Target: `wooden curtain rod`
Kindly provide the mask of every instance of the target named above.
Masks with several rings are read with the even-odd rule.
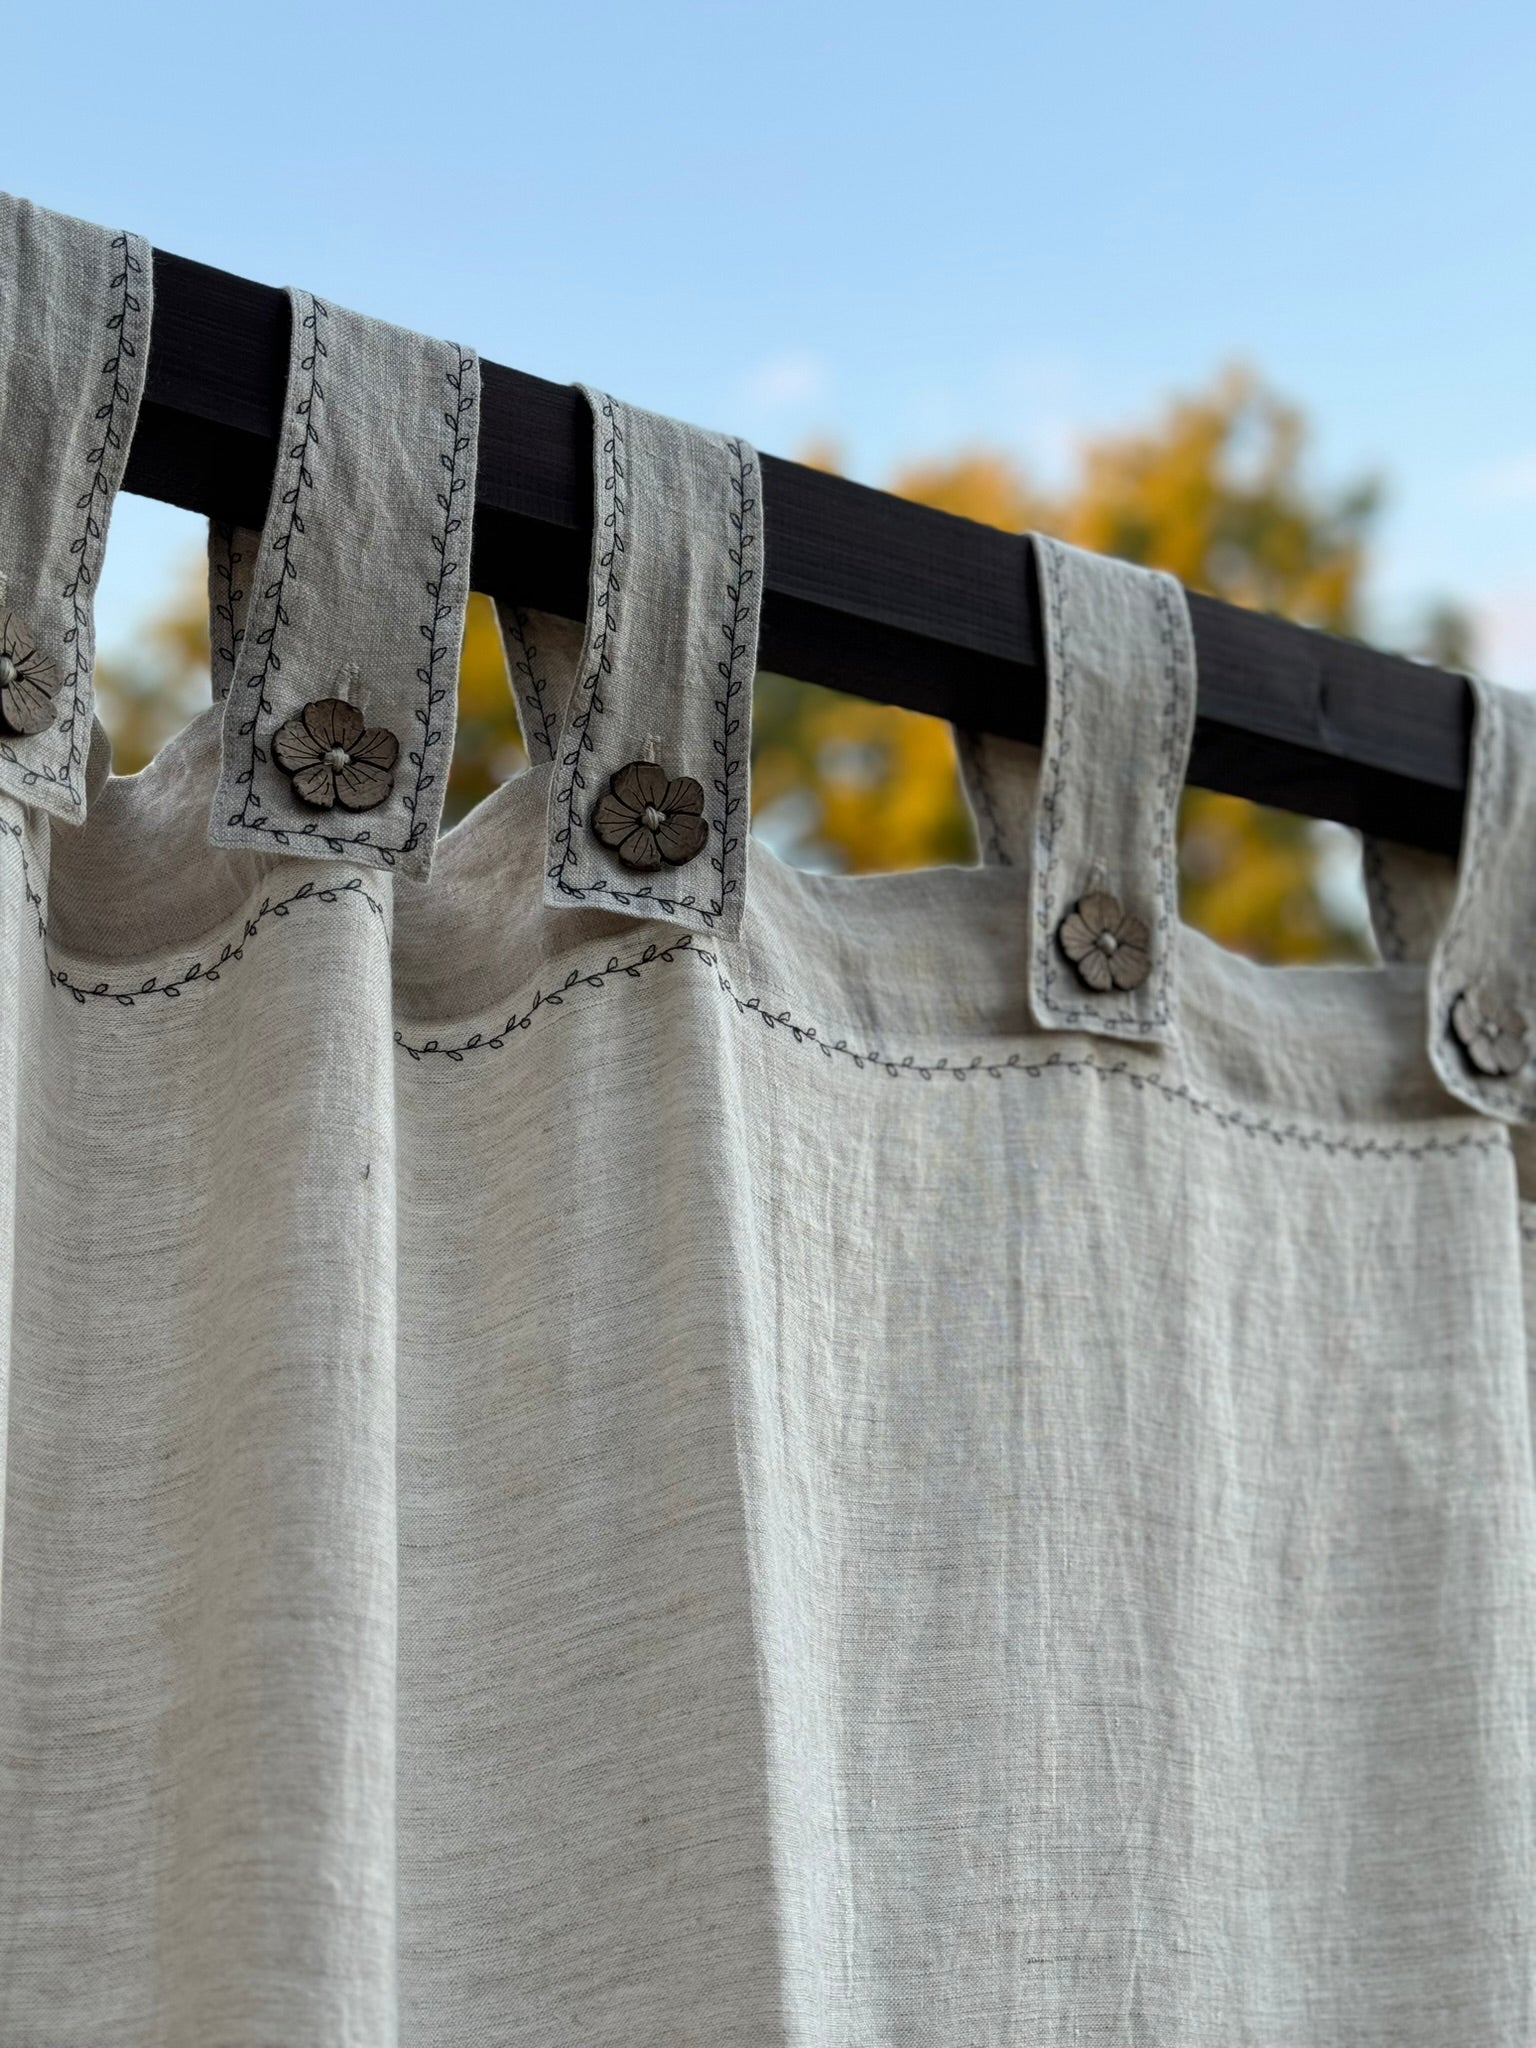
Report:
[[[1021,538],[772,456],[763,455],[765,590],[758,657],[763,668],[943,717],[962,726],[1037,742],[1043,729],[1044,687],[1038,606]],[[1459,844],[1472,716],[1471,694],[1461,676],[1190,592],[1199,666],[1198,714],[1188,781],[1450,854]],[[288,344],[288,302],[284,292],[157,250],[152,335],[145,394],[124,487],[222,521],[261,526],[278,448]],[[590,419],[578,391],[485,361],[472,587],[575,620],[584,616],[591,521]]]

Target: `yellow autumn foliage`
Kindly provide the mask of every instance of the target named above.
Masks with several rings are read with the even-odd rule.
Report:
[[[1091,437],[1082,447],[1071,487],[1050,494],[996,450],[980,449],[904,469],[891,487],[913,500],[1011,531],[1043,530],[1083,547],[1167,570],[1194,589],[1340,633],[1354,632],[1375,488],[1366,483],[1331,495],[1309,488],[1303,473],[1306,439],[1302,417],[1240,365],[1223,372],[1205,393],[1175,398],[1150,428]],[[779,781],[800,777],[790,814],[813,858],[853,873],[951,860],[958,840],[969,846],[947,726],[892,709],[787,685],[776,699],[759,742],[785,764]],[[1263,960],[1363,958],[1368,949],[1359,923],[1340,913],[1321,878],[1338,851],[1339,830],[1232,798],[1189,789],[1180,806],[1182,914],[1222,943]],[[841,760],[844,737],[859,739],[861,772],[852,782]],[[836,468],[835,456],[821,449],[820,466]],[[1460,624],[1448,613],[1444,633]]]

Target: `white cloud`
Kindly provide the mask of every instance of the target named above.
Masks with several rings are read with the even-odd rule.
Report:
[[[809,350],[787,352],[767,359],[749,371],[744,381],[746,394],[752,403],[765,407],[791,407],[804,404],[822,397],[830,385],[830,372],[825,360]]]
[[[1087,429],[1090,410],[1087,380],[1080,365],[1062,355],[1044,352],[998,356],[988,367],[979,395],[993,423],[993,437],[1019,447],[1040,481],[1059,488],[1075,472],[1078,450]]]
[[[973,375],[962,381],[934,381],[910,386],[899,392],[889,409],[895,460],[927,459],[969,447],[996,449],[1014,455],[1037,485],[1052,490],[1066,488],[1077,474],[1080,446],[1092,426],[1114,425],[1113,414],[1100,398],[1096,403],[1086,370],[1066,356],[1048,353],[1000,352],[978,360]]]
[[[1475,657],[1479,671],[1505,684],[1520,688],[1536,688],[1536,589],[1521,587],[1496,591],[1479,601],[1473,609],[1476,638]]]
[[[1465,480],[1464,488],[1468,498],[1476,503],[1489,504],[1536,503],[1536,450],[1501,458],[1473,470]]]

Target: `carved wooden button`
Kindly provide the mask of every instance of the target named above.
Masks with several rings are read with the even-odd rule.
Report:
[[[1058,928],[1058,943],[1082,981],[1093,991],[1102,993],[1112,988],[1127,990],[1142,984],[1150,971],[1151,959],[1148,928],[1141,919],[1124,911],[1116,897],[1102,891],[1084,895]]]
[[[671,778],[653,761],[633,761],[612,774],[609,791],[600,798],[592,813],[592,829],[600,841],[614,849],[621,863],[638,870],[655,870],[663,863],[680,866],[693,859],[706,845],[710,831],[702,816],[704,795],[701,783],[689,776]]]
[[[53,659],[42,651],[26,622],[12,611],[0,615],[0,729],[14,735],[31,736],[52,728],[56,721],[54,698],[59,682],[59,671]]]
[[[327,698],[306,703],[301,713],[285,722],[273,735],[273,750],[279,762],[289,772],[295,792],[308,804],[327,809],[338,803],[351,810],[371,809],[386,799],[393,786],[392,770],[398,757],[398,740],[385,728],[365,729],[361,711],[343,699]]]
[[[1521,1070],[1529,1055],[1529,1040],[1525,1020],[1512,1005],[1471,988],[1457,997],[1451,1009],[1450,1024],[1472,1067],[1489,1076],[1508,1076]]]

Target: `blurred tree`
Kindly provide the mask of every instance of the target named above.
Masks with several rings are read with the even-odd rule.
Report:
[[[133,645],[97,661],[96,674],[100,714],[112,741],[112,767],[116,774],[133,774],[143,767],[166,741],[206,705],[210,697],[206,564],[195,557],[182,571],[170,601],[141,628]]]
[[[459,820],[484,796],[527,764],[511,695],[501,637],[491,601],[479,592],[470,594],[459,680],[458,721],[451,773],[444,808],[445,827]]]
[[[1310,488],[1302,476],[1305,435],[1301,415],[1243,367],[1233,367],[1201,395],[1176,398],[1150,429],[1089,439],[1068,490],[1046,493],[1004,457],[983,450],[905,469],[893,487],[912,499],[1010,530],[1039,529],[1090,549],[1168,570],[1187,586],[1339,633],[1356,632],[1366,533],[1378,499],[1370,482],[1330,494]],[[764,678],[757,741],[765,766],[759,797],[766,828],[779,821],[768,805],[782,802],[788,853],[802,850],[821,865],[851,871],[954,860],[969,843],[945,725],[903,711]],[[1370,950],[1339,867],[1353,841],[1339,829],[1209,792],[1189,790],[1180,804],[1183,915],[1225,945],[1265,960],[1365,958]],[[1459,626],[1448,608],[1437,618],[1442,640]],[[821,466],[837,466],[829,451],[819,450]]]
[[[1089,438],[1069,488],[1047,493],[1004,456],[981,450],[903,470],[893,487],[910,498],[1012,531],[1038,528],[1085,547],[1168,570],[1188,586],[1346,635],[1356,632],[1367,534],[1378,502],[1374,483],[1325,492],[1304,479],[1305,430],[1301,414],[1242,366],[1226,369],[1205,392],[1175,398],[1149,428]],[[974,839],[958,787],[950,728],[936,719],[763,672],[755,688],[753,822],[786,859],[845,873],[966,861],[975,858]],[[1353,837],[1340,829],[1212,793],[1186,790],[1180,809],[1183,914],[1221,943],[1266,961],[1367,957],[1357,885],[1351,888]],[[199,563],[172,605],[146,629],[132,655],[101,664],[102,699],[118,772],[133,773],[208,697],[204,577]],[[450,824],[524,763],[492,606],[478,594],[471,599],[461,671],[457,739],[444,813]],[[1467,665],[1471,630],[1464,614],[1443,601],[1426,615],[1415,652],[1448,667]],[[839,467],[835,448],[820,444],[801,457],[829,470]]]

